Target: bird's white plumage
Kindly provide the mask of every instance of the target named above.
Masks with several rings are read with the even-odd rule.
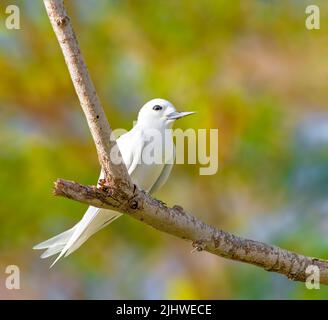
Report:
[[[117,143],[129,173],[133,182],[141,189],[153,194],[165,183],[169,176],[173,165],[173,159],[175,156],[175,149],[172,134],[165,134],[165,129],[169,129],[175,120],[191,113],[178,113],[173,105],[169,102],[163,99],[153,99],[145,104],[140,110],[137,123],[131,130],[117,139]],[[45,258],[60,253],[52,265],[53,265],[63,256],[67,256],[81,246],[89,237],[122,215],[120,213],[110,210],[102,209],[90,206],[81,220],[72,228],[58,235],[35,246],[34,249],[47,249],[40,258]],[[161,133],[162,144],[163,148],[162,153],[163,157],[161,163],[157,163],[147,164],[143,159],[147,145],[151,142],[150,136],[153,129]],[[104,177],[101,172],[100,178]]]

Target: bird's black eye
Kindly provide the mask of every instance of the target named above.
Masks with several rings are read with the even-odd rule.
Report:
[[[163,109],[162,106],[158,105],[155,105],[153,108],[153,110],[158,111]]]

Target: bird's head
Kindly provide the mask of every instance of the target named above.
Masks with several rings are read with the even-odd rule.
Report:
[[[167,127],[165,128],[171,127],[176,120],[195,113],[193,112],[178,112],[172,103],[163,99],[157,98],[149,101],[143,106],[139,112],[138,119],[138,124],[143,125],[149,127],[149,126],[154,127]]]

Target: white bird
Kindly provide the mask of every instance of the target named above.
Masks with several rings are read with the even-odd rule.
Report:
[[[117,144],[121,152],[123,160],[134,184],[143,190],[151,194],[157,191],[167,180],[171,172],[175,156],[175,147],[173,141],[172,131],[167,129],[171,129],[173,124],[176,120],[194,113],[195,112],[177,112],[175,108],[169,101],[157,98],[149,101],[142,107],[139,113],[136,125],[128,132],[124,134],[117,139]],[[47,249],[40,257],[45,258],[60,253],[51,266],[51,267],[62,257],[67,256],[79,248],[89,237],[121,216],[121,213],[110,210],[90,206],[81,220],[70,229],[35,246],[33,249]],[[156,161],[150,162],[145,160],[149,154],[149,147],[147,148],[154,137],[154,132],[158,132],[161,140],[161,148],[160,158]],[[101,172],[99,180],[103,178],[103,173]]]

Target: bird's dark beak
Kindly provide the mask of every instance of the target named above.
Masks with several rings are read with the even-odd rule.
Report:
[[[194,112],[175,112],[177,111],[170,113],[167,117],[168,120],[175,120],[191,115],[196,113]]]

